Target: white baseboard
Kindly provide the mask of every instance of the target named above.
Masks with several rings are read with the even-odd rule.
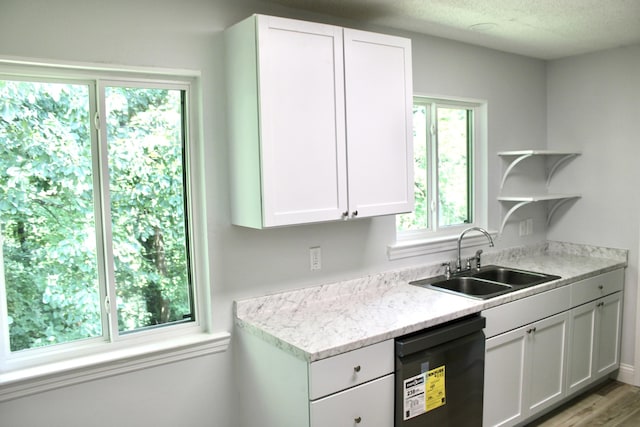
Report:
[[[625,364],[620,364],[616,379],[621,382],[632,385],[636,386],[639,384],[635,384],[635,374],[633,365]]]

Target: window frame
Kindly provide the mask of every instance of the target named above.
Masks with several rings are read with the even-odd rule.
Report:
[[[0,333],[7,338],[7,344],[0,345],[0,401],[83,381],[89,378],[98,378],[193,357],[197,355],[225,351],[229,344],[229,332],[213,332],[207,242],[195,237],[206,235],[206,226],[203,146],[201,136],[201,111],[200,72],[196,70],[162,69],[137,67],[110,67],[102,65],[47,62],[0,57],[0,78],[16,78],[37,80],[90,83],[95,86],[91,93],[94,110],[104,120],[104,105],[100,106],[95,94],[106,85],[123,84],[128,86],[177,88],[185,91],[184,118],[184,186],[187,244],[190,259],[189,272],[192,282],[194,321],[169,323],[161,327],[145,328],[131,332],[108,331],[105,322],[111,323],[109,329],[113,329],[113,322],[103,318],[103,336],[14,352],[9,351],[6,297],[0,294]],[[97,157],[106,154],[106,144],[99,137],[95,121],[91,120],[91,131],[99,143],[92,143],[94,175],[94,187],[108,185],[103,168],[96,169]],[[105,206],[94,206],[97,226],[101,214],[105,228],[110,228],[109,215],[105,216]],[[103,252],[105,229],[97,233],[97,247]],[[106,269],[113,269],[113,257],[106,256]],[[4,263],[0,263],[0,273],[4,279]],[[104,277],[107,272],[98,271]],[[101,288],[101,304],[104,299]]]
[[[153,326],[149,326],[129,331],[120,331],[117,316],[117,308],[108,307],[107,318],[107,333],[111,341],[117,341],[138,338],[129,336],[145,333],[151,334],[153,330],[176,327],[179,323],[197,323],[199,319],[197,307],[199,295],[193,282],[193,260],[195,255],[192,250],[194,235],[191,228],[192,194],[190,181],[192,160],[188,149],[191,139],[188,125],[191,112],[189,106],[191,94],[189,85],[183,82],[171,82],[151,80],[114,79],[100,79],[97,83],[97,90],[99,103],[97,113],[99,117],[100,126],[97,130],[98,136],[98,157],[100,164],[98,170],[100,174],[99,179],[102,206],[111,206],[110,179],[108,169],[108,145],[106,123],[106,87],[146,88],[178,90],[184,91],[185,95],[183,110],[183,139],[181,143],[183,147],[183,177],[185,204],[185,230],[187,235],[186,248],[189,255],[187,259],[188,276],[191,283],[190,291],[194,322],[175,322]],[[100,256],[106,261],[107,270],[101,273],[105,279],[107,291],[106,297],[112,306],[117,299],[117,285],[115,279],[113,245],[106,245],[100,241],[99,247],[101,251],[106,252]],[[100,214],[103,218],[103,227],[100,238],[107,242],[113,241],[112,228],[111,209],[102,207]]]
[[[470,171],[468,178],[471,196],[469,197],[471,222],[458,225],[441,227],[437,224],[438,218],[433,208],[429,208],[429,228],[416,230],[396,230],[396,241],[388,246],[387,250],[389,259],[396,259],[442,252],[456,248],[458,235],[467,228],[474,226],[488,228],[487,212],[488,206],[488,197],[487,184],[488,180],[487,159],[487,116],[488,104],[487,100],[414,94],[413,105],[419,104],[428,105],[428,113],[433,119],[436,107],[464,108],[472,111],[471,140],[469,150],[472,161],[467,166]],[[427,185],[430,192],[434,195],[431,203],[435,203],[435,210],[439,210],[437,167],[437,147],[427,129],[427,160],[431,166]],[[474,245],[474,237],[465,240],[465,245]],[[414,150],[419,145],[414,143]],[[494,230],[490,234],[497,234]]]

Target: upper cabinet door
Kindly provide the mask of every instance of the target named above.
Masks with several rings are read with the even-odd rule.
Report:
[[[340,219],[347,205],[343,59],[342,50],[342,28],[327,25],[266,16],[258,16],[259,107],[260,121],[264,227]]]
[[[357,212],[358,217],[401,213],[413,210],[414,200],[412,125],[412,84],[411,45],[409,39],[349,29],[344,29],[345,84],[347,129],[349,199],[350,216]]]

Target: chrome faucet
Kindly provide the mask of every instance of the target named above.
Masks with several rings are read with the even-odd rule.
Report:
[[[462,271],[461,252],[461,243],[464,236],[467,232],[472,231],[478,231],[482,233],[486,236],[489,241],[489,246],[491,247],[495,246],[493,240],[489,233],[484,229],[480,227],[471,227],[466,229],[462,232],[458,238],[457,247],[456,273]]]

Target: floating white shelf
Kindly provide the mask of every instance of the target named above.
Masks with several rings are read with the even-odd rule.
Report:
[[[502,189],[510,173],[517,164],[530,157],[535,156],[539,156],[558,157],[549,170],[547,176],[547,188],[553,175],[561,164],[581,154],[577,152],[571,152],[548,150],[518,150],[516,151],[506,151],[498,152],[497,154],[502,157],[515,157],[508,166],[503,175],[500,187]]]
[[[543,202],[554,202],[552,207],[549,210],[547,216],[547,225],[549,224],[552,217],[556,210],[563,204],[572,199],[580,198],[582,196],[578,194],[544,194],[546,195],[524,196],[499,196],[496,200],[503,202],[509,202],[516,203],[507,212],[504,217],[498,234],[501,234],[507,222],[512,214],[520,208],[532,203]]]

